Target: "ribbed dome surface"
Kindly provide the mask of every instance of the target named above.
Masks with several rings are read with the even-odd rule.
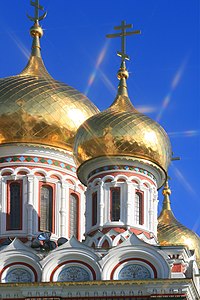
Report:
[[[99,111],[89,99],[75,89],[63,83],[54,80],[47,72],[40,57],[31,56],[27,66],[22,73],[16,76],[0,79],[0,103],[1,107],[0,114],[0,144],[17,142],[36,143],[59,147],[70,150],[72,149],[73,145],[74,136],[78,127],[88,118]]]
[[[91,159],[102,156],[108,156],[121,155],[142,158],[155,163],[166,171],[170,162],[171,156],[171,147],[169,139],[163,128],[157,123],[148,117],[138,112],[132,105],[128,97],[123,95],[118,95],[116,99],[110,108],[90,118],[83,123],[78,130],[75,140],[74,153],[78,164],[80,165]]]

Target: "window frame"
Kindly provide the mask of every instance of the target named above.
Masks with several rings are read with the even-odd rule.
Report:
[[[23,218],[23,204],[22,206],[23,200],[23,180],[8,180],[7,183],[7,200],[6,217],[6,231],[11,231],[22,230]],[[19,228],[15,228],[13,229],[11,225],[11,218],[10,214],[11,202],[11,192],[10,188],[12,184],[19,184],[20,190],[19,207],[20,205],[19,214]]]
[[[110,196],[109,194],[110,198],[110,221],[113,222],[120,222],[121,216],[121,187],[117,186],[119,187],[110,187],[110,192],[109,190]],[[119,216],[118,220],[113,220],[113,194],[112,196],[113,191],[119,191]]]
[[[69,238],[71,238],[71,234],[70,233],[71,229],[70,214],[70,208],[71,210],[70,206],[71,204],[70,197],[71,195],[75,195],[77,198],[77,212],[76,219],[77,217],[76,229],[77,233],[76,237],[78,241],[80,238],[80,195],[72,190],[70,188],[69,193],[69,210],[68,217],[69,215],[68,226],[68,232]]]
[[[135,196],[137,195],[139,196],[139,222],[135,225],[138,225],[143,226],[144,224],[144,192],[140,190],[137,190],[136,188],[135,192]],[[135,212],[136,204],[136,197],[135,197],[134,206],[134,212]],[[135,218],[136,218],[136,214],[135,214]],[[135,221],[136,223],[136,220]]]
[[[98,215],[97,210],[98,212],[98,195],[97,191],[94,191],[92,194],[92,226],[93,226],[97,225],[97,221]]]
[[[41,232],[48,232],[55,233],[55,184],[43,182],[40,182],[39,185],[39,196],[38,219],[38,231]],[[41,212],[41,193],[42,187],[51,187],[52,189],[52,217],[52,226],[51,230],[41,230],[40,226]]]

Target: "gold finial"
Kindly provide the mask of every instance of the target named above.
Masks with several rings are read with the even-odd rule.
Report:
[[[168,181],[167,180],[163,189],[162,193],[164,196],[167,195],[171,195],[171,191],[169,187]]]
[[[170,210],[171,212],[171,205],[169,196],[171,195],[171,191],[169,187],[168,181],[166,181],[165,185],[162,191],[162,193],[164,197],[163,206],[163,210]],[[168,179],[170,179],[169,176]]]
[[[40,10],[44,10],[43,5],[42,7],[39,3],[39,0],[35,0],[35,3],[34,1],[30,1],[31,4],[34,8],[35,6],[35,13],[34,17],[32,17],[27,14],[28,18],[32,21],[34,22],[34,24],[30,29],[30,33],[33,38],[32,49],[32,56],[41,57],[41,56],[40,49],[41,51],[39,39],[43,36],[43,31],[40,25],[39,26],[39,21],[43,20],[46,17],[47,13],[48,12],[43,12],[45,13],[40,16],[39,17],[39,12]]]

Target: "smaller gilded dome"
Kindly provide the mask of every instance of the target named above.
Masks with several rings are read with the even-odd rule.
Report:
[[[158,241],[161,246],[178,246],[182,245],[187,247],[190,250],[195,250],[197,261],[198,266],[200,267],[200,237],[194,232],[183,225],[179,222],[178,222],[173,213],[171,209],[170,201],[169,197],[171,193],[167,183],[163,190],[164,199],[163,203],[163,207],[159,217],[158,220]]]
[[[127,72],[123,72],[123,65],[118,73],[118,77],[120,80],[117,97],[113,103],[108,109],[89,118],[79,127],[75,138],[74,149],[74,153],[77,163],[79,166],[89,160],[102,156],[112,157],[113,156],[128,156],[147,160],[157,165],[166,173],[171,159],[171,147],[169,139],[163,128],[156,122],[136,110],[131,103],[127,93],[127,88],[126,84]]]

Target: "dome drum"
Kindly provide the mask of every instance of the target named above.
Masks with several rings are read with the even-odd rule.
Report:
[[[126,168],[124,167],[124,171],[134,168],[140,168],[144,170],[144,172],[151,174],[151,175],[156,182],[156,186],[160,187],[162,183],[165,179],[166,175],[165,171],[154,163],[140,158],[129,156],[124,156],[115,156],[105,157],[101,156],[93,159],[91,159],[83,163],[77,170],[78,177],[81,182],[86,186],[91,177],[95,176],[101,172],[101,168],[105,170],[102,172],[106,172],[107,168],[107,166],[113,166],[113,171],[117,171],[118,166],[122,166],[126,166]]]

